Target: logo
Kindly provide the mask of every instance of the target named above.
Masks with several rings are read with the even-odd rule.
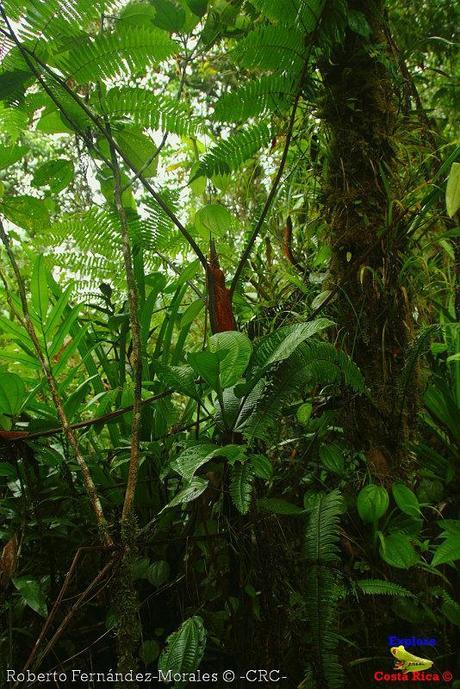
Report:
[[[395,682],[408,682],[412,681],[425,682],[451,682],[453,678],[451,671],[445,671],[441,674],[435,671],[431,671],[433,665],[433,661],[427,658],[419,657],[407,651],[404,645],[391,646],[391,653],[396,661],[394,668],[395,672],[389,672],[381,670],[377,670],[374,674],[374,680],[378,681]],[[388,637],[392,639],[398,637]],[[426,645],[434,645],[435,639],[433,644]]]
[[[400,646],[390,648],[392,655],[396,658],[395,669],[398,670],[402,670],[403,673],[424,671],[430,669],[433,665],[433,661],[413,655],[405,649],[404,645],[398,645]]]
[[[417,647],[422,647],[427,646],[434,647],[438,641],[434,638],[421,638],[412,636],[408,638],[402,638],[395,635],[390,635],[392,636],[388,636],[388,645],[391,647],[395,647],[401,645],[406,648]]]

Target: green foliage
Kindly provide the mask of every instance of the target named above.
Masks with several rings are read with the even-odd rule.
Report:
[[[389,497],[386,488],[372,484],[364,487],[359,493],[357,499],[357,507],[360,518],[367,523],[375,523],[384,515],[388,508],[389,504]]]
[[[216,175],[226,175],[238,169],[257,152],[268,144],[271,140],[273,136],[273,132],[267,124],[261,122],[243,130],[239,131],[234,134],[230,135],[228,139],[222,140],[218,143],[202,158],[194,176],[196,178],[203,176],[210,178]]]
[[[204,627],[202,619],[198,616],[194,616],[182,623],[178,630],[169,636],[166,648],[161,653],[157,667],[165,673],[172,671],[172,673],[190,673],[197,669],[203,656],[206,644],[206,631]],[[185,683],[177,682],[174,686],[178,687],[185,686]]]
[[[319,0],[166,0],[90,3],[86,0],[5,0],[0,53],[0,218],[17,266],[1,244],[0,309],[0,574],[2,595],[0,657],[11,668],[30,655],[48,606],[67,582],[57,617],[65,622],[77,601],[72,623],[43,643],[33,664],[46,671],[57,657],[93,668],[101,657],[114,668],[125,661],[173,672],[191,672],[228,662],[248,669],[268,655],[303,689],[339,689],[345,685],[343,663],[358,689],[367,689],[368,680],[355,665],[382,645],[381,630],[394,619],[432,630],[447,654],[460,621],[460,605],[453,593],[459,565],[458,460],[460,441],[460,335],[455,294],[459,231],[448,220],[457,217],[459,149],[455,144],[455,20],[447,2],[426,2],[415,9],[397,0],[378,7]],[[95,575],[111,560],[100,539],[75,447],[86,462],[114,541],[114,559],[130,545],[121,573],[111,571],[91,589]],[[373,169],[362,183],[353,164],[357,152],[342,145],[343,123],[363,123],[345,140],[363,139]],[[376,75],[394,128],[383,139],[375,114],[383,105],[372,96]],[[131,429],[137,361],[142,362],[138,447]],[[139,461],[132,523],[122,519],[125,488]],[[61,432],[56,392],[76,440]],[[359,104],[348,92],[354,81],[371,97]],[[22,295],[26,296],[30,320],[24,329]],[[140,352],[136,336],[134,293],[140,330]],[[78,563],[70,579],[65,578],[76,552]],[[29,328],[35,328],[40,358]],[[212,303],[211,275],[218,298]]]
[[[404,587],[398,584],[384,580],[374,579],[362,579],[357,582],[359,589],[364,593],[368,595],[382,595],[396,597],[412,597],[415,595]]]
[[[24,601],[30,608],[43,617],[47,617],[47,606],[45,597],[40,583],[36,578],[25,575],[13,579],[13,584],[20,594]]]
[[[217,102],[215,106],[214,117],[219,122],[237,122],[244,121],[251,117],[262,116],[270,112],[283,112],[288,107],[293,96],[294,86],[287,81],[285,77],[269,75],[248,81],[239,88],[223,95]]]
[[[305,552],[308,563],[306,607],[313,634],[313,650],[311,666],[307,671],[307,679],[312,680],[312,686],[323,686],[329,689],[338,689],[343,686],[343,671],[338,659],[336,651],[338,642],[337,629],[337,612],[336,607],[338,592],[338,575],[333,566],[340,558],[338,547],[338,525],[343,509],[343,498],[338,490],[325,495],[319,495],[310,513],[305,538]]]
[[[177,44],[166,35],[163,31],[145,26],[133,28],[121,25],[111,34],[105,34],[95,38],[89,37],[76,40],[69,51],[56,57],[56,64],[67,78],[71,78],[80,84],[97,79],[109,79],[125,74],[135,74],[143,73],[147,68],[177,52]]]
[[[201,121],[190,113],[185,105],[164,96],[157,95],[144,88],[123,86],[124,87],[113,87],[105,93],[94,97],[94,107],[113,121],[123,121],[128,118],[137,125],[152,129],[157,129],[181,135],[192,135],[198,132],[202,127]]]
[[[247,462],[238,463],[233,467],[229,489],[229,492],[233,502],[238,511],[242,514],[246,514],[249,510],[252,496],[252,486],[254,478],[254,474],[252,466]]]

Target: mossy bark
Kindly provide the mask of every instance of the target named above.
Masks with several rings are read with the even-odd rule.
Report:
[[[328,169],[325,187],[325,212],[329,224],[332,253],[330,287],[339,288],[334,304],[338,341],[352,356],[363,372],[371,394],[368,400],[363,397],[350,399],[345,412],[344,424],[356,449],[364,450],[377,475],[382,477],[403,468],[409,458],[408,445],[415,423],[415,381],[402,391],[401,384],[408,344],[413,338],[413,317],[409,294],[400,282],[400,271],[407,242],[402,217],[397,202],[398,166],[397,151],[401,141],[404,121],[398,111],[390,61],[386,48],[384,27],[385,17],[384,3],[379,0],[353,0],[350,8],[365,15],[371,34],[366,37],[348,29],[344,42],[322,66],[325,96],[321,114],[330,134]]]
[[[131,671],[135,674],[138,664],[138,652],[141,639],[141,625],[139,615],[139,602],[133,576],[134,563],[138,555],[137,549],[135,545],[137,533],[137,523],[132,513],[122,525],[121,536],[124,551],[119,568],[113,581],[112,590],[112,606],[116,621],[115,633],[116,637],[117,672],[125,674]],[[116,689],[125,687],[125,683],[121,682]],[[138,686],[135,682],[129,685],[134,689]]]

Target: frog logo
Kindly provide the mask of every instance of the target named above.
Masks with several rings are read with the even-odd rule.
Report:
[[[395,669],[403,671],[405,673],[411,672],[416,673],[421,671],[430,669],[433,665],[433,661],[424,658],[418,657],[406,651],[404,645],[399,645],[399,646],[391,648],[391,653],[396,659]]]

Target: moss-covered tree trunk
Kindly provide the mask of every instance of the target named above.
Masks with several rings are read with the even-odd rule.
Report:
[[[403,383],[407,345],[413,337],[413,324],[410,298],[399,279],[406,243],[400,205],[391,202],[398,198],[398,148],[401,143],[404,122],[399,113],[384,29],[385,9],[382,0],[353,0],[350,4],[352,11],[362,13],[366,19],[370,32],[363,26],[360,33],[349,30],[342,45],[322,67],[325,95],[322,115],[330,136],[329,160],[325,191],[326,218],[329,224],[332,253],[330,289],[339,288],[334,303],[338,339],[361,367],[371,392],[370,399],[350,399],[346,409],[345,425],[357,449],[363,449],[376,473],[382,477],[403,467],[408,459],[408,443],[414,426],[416,390],[413,378],[408,386]]]

